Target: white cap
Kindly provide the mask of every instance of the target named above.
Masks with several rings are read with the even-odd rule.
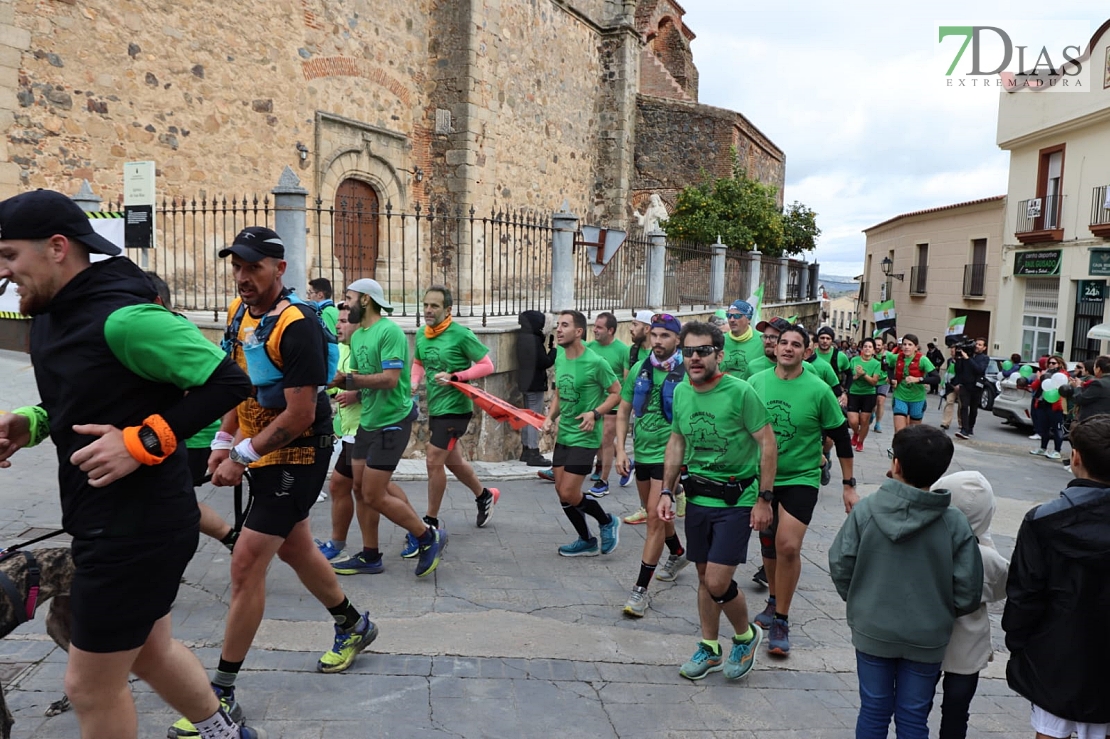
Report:
[[[634,320],[643,323],[650,325],[652,322],[653,312],[649,310],[640,310],[635,313]]]
[[[361,278],[353,282],[347,287],[347,291],[356,292],[370,296],[383,310],[389,313],[393,312],[393,306],[385,297],[382,286],[375,280],[368,278]]]

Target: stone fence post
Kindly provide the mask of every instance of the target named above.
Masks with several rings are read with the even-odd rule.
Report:
[[[749,254],[750,258],[749,265],[748,295],[738,297],[745,300],[756,292],[760,286],[762,277],[761,272],[761,267],[762,253],[754,248]],[[765,295],[765,303],[767,297]]]
[[[662,310],[664,306],[665,283],[666,245],[666,234],[658,229],[648,234],[650,242],[647,263],[647,299],[648,307],[654,310]]]
[[[724,299],[726,271],[726,260],[727,246],[721,243],[719,235],[717,243],[712,246],[710,285],[709,298],[711,305],[717,306],[722,304]]]
[[[813,299],[820,300],[821,296],[818,291],[820,286],[819,267],[819,263],[815,262],[809,265],[809,291],[808,298]]]
[[[810,288],[810,283],[811,271],[808,264],[803,264],[803,269],[801,270],[799,288],[799,301],[805,301],[811,299]]]
[[[563,209],[553,215],[552,222],[553,227],[552,244],[552,275],[551,312],[556,313],[563,310],[575,309],[575,300],[574,261],[573,252],[575,236],[578,230],[579,217],[567,211],[568,204],[564,203]]]
[[[286,166],[279,179],[277,186],[271,191],[275,198],[275,209],[274,228],[284,243],[287,266],[283,281],[284,286],[294,290],[303,297],[307,289],[308,276],[307,262],[306,208],[308,191],[300,185],[300,181],[291,168]],[[346,285],[332,287],[341,295]]]
[[[789,270],[788,266],[789,262],[787,258],[780,258],[778,261],[779,276],[777,302],[782,303],[787,302],[788,290]]]

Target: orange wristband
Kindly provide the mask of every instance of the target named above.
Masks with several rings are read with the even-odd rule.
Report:
[[[145,465],[155,465],[163,461],[164,457],[157,457],[150,453],[143,445],[139,437],[139,430],[143,427],[139,426],[131,426],[123,429],[122,433],[126,448],[130,455],[137,461]]]
[[[165,421],[160,415],[153,415],[146,418],[141,426],[125,427],[122,432],[126,448],[130,455],[137,461],[145,465],[154,465],[159,464],[176,451],[177,443],[176,436]],[[150,428],[158,436],[163,452],[162,456],[155,456],[146,449],[139,438],[139,431],[144,426]]]
[[[163,453],[162,457],[159,461],[168,457],[174,453],[177,447],[177,440],[176,436],[165,420],[159,415],[155,414],[144,419],[143,425],[152,429],[158,437]]]

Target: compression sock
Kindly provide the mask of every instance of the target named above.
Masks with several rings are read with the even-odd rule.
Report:
[[[233,688],[238,674],[243,663],[242,661],[234,662],[228,661],[221,655],[212,683],[214,685],[223,688]]]
[[[681,544],[679,537],[677,533],[665,539],[665,543],[671,555],[678,556],[684,555],[685,551]]]
[[[588,526],[582,513],[578,508],[567,503],[562,503],[562,508],[566,516],[581,539],[587,541],[591,538]]]
[[[348,631],[358,623],[360,616],[359,612],[354,607],[349,598],[345,597],[341,603],[334,607],[328,608],[329,613],[333,616],[337,625],[341,630]]]
[[[609,516],[595,499],[584,496],[577,508],[583,513],[595,518],[601,526],[610,524],[611,520]]]
[[[641,562],[638,578],[636,582],[636,587],[647,588],[656,569],[657,565]]]
[[[238,739],[241,735],[239,726],[235,724],[222,707],[217,712],[208,718],[201,721],[195,722],[194,726],[200,739]]]

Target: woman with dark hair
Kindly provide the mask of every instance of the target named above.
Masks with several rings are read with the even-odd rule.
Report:
[[[1060,452],[1063,440],[1063,427],[1065,411],[1065,400],[1059,396],[1058,389],[1054,394],[1055,400],[1049,401],[1044,394],[1049,391],[1044,386],[1049,379],[1061,373],[1068,378],[1065,362],[1061,356],[1055,355],[1047,358],[1044,371],[1029,383],[1029,389],[1033,393],[1034,421],[1040,425],[1036,430],[1040,437],[1040,447],[1030,450],[1031,454],[1045,457],[1055,460],[1061,459]],[[1047,449],[1050,437],[1054,444],[1054,451],[1050,452]]]

